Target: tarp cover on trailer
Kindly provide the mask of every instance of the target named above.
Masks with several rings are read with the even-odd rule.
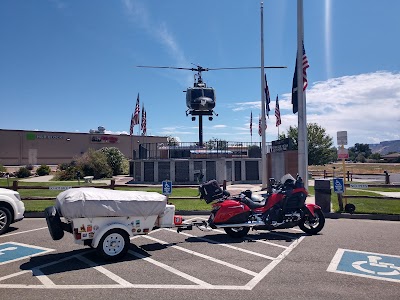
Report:
[[[57,196],[55,205],[59,213],[66,218],[81,218],[125,216],[130,216],[147,217],[153,215],[159,215],[164,212],[167,202],[167,197],[161,194],[155,192],[133,191],[120,191],[97,188],[72,188],[61,193]]]

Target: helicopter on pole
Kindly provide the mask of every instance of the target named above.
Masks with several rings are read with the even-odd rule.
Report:
[[[140,68],[155,68],[168,69],[187,70],[197,72],[194,76],[194,82],[193,87],[188,87],[186,91],[186,104],[187,108],[186,112],[186,116],[192,115],[192,121],[195,121],[197,115],[199,118],[199,146],[203,146],[203,124],[202,120],[203,116],[208,116],[209,121],[213,121],[213,116],[219,116],[214,110],[216,103],[216,96],[215,89],[207,86],[202,77],[202,72],[214,70],[224,70],[247,69],[259,69],[262,67],[234,67],[212,68],[205,68],[199,65],[192,64],[196,67],[191,68],[164,66],[136,66]],[[267,66],[266,68],[285,68],[287,67],[275,66]]]

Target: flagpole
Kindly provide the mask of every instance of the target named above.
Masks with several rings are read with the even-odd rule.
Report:
[[[303,51],[304,31],[303,8],[303,0],[297,0],[297,67],[297,80],[298,112],[298,171],[304,182],[305,188],[308,188],[308,149],[307,132],[306,109],[306,102],[305,91],[303,91]]]
[[[263,21],[263,2],[261,2],[261,113],[262,111],[261,119],[262,117],[261,123],[261,127],[262,145],[261,150],[262,158],[261,162],[262,180],[262,184],[261,188],[266,190],[267,186],[267,170],[266,149],[266,138],[265,134],[266,124],[266,110],[265,112],[266,107],[265,102],[266,102],[265,95],[265,85],[264,60],[264,39],[263,26],[264,28]]]

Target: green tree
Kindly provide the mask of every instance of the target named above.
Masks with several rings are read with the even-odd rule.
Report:
[[[224,150],[227,149],[228,145],[228,142],[224,140],[218,139],[213,137],[207,142],[205,144],[206,148],[211,150],[212,149]]]
[[[308,161],[309,165],[322,165],[331,162],[337,158],[337,154],[336,150],[333,146],[333,139],[326,132],[324,128],[315,123],[307,123],[308,141]],[[286,134],[284,133],[280,135],[280,139],[288,138],[292,138],[293,149],[298,149],[298,127],[294,127],[290,126]]]
[[[379,160],[381,159],[381,154],[377,152],[376,153],[372,153],[369,157],[370,159]]]
[[[104,147],[97,151],[99,151],[105,154],[106,156],[108,165],[112,168],[113,175],[118,175],[123,173],[123,162],[125,158],[125,157],[119,149],[115,147]]]
[[[354,146],[349,148],[349,158],[356,161],[363,162],[368,158],[371,156],[372,152],[368,144],[356,143]]]
[[[168,146],[179,146],[179,142],[178,138],[170,136],[168,136],[167,139]]]

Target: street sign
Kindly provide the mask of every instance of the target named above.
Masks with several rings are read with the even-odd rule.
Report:
[[[348,141],[347,143],[347,131],[338,131],[337,134],[337,144],[340,145],[347,145]]]
[[[338,249],[327,270],[328,272],[332,272],[350,275],[370,278],[400,283],[400,256],[391,255],[343,249]]]
[[[73,187],[69,186],[51,186],[50,185],[49,190],[65,190],[70,189]]]
[[[368,189],[368,184],[350,184],[350,188],[361,189]]]
[[[347,159],[349,158],[349,154],[348,149],[343,148],[339,148],[338,151],[338,159]]]
[[[170,195],[172,192],[172,182],[170,181],[163,181],[162,184],[162,194],[165,195]]]
[[[344,179],[342,178],[334,178],[333,181],[334,192],[340,194],[344,193]]]

